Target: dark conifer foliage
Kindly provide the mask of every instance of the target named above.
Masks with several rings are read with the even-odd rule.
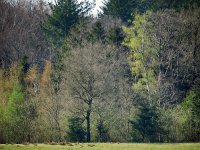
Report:
[[[86,3],[80,2],[79,4],[77,0],[59,0],[55,2],[57,3],[55,4],[50,4],[51,13],[52,14],[48,15],[48,19],[46,23],[44,24],[43,28],[45,33],[46,33],[50,43],[51,43],[56,46],[61,46],[63,42],[65,36],[69,33],[70,29],[82,21],[86,16],[91,8],[90,4],[87,1]]]
[[[141,8],[141,1],[139,0],[107,0],[109,1],[104,1],[104,6],[102,7],[103,13],[103,15],[113,16],[114,17],[122,19],[124,22],[128,22],[128,21],[133,19],[133,15],[132,14],[137,11],[141,9],[140,6]]]
[[[163,126],[162,128],[161,116],[160,116],[161,114],[158,109],[157,106],[153,105],[146,104],[142,104],[139,108],[139,113],[136,120],[135,121],[131,121],[132,126],[135,133],[133,132],[133,137],[134,139],[139,141],[146,142],[161,142],[161,137],[159,136],[163,135],[164,131]],[[137,138],[134,137],[135,136],[137,136]],[[138,135],[136,135],[137,132]]]
[[[72,116],[74,117],[69,118],[68,123],[69,121],[69,130],[67,134],[68,134],[68,137],[71,142],[85,142],[86,140],[86,132],[82,124],[83,124],[83,119],[81,119],[81,118],[77,116]]]
[[[195,8],[199,6],[200,6],[200,1],[198,0],[104,0],[104,6],[102,7],[103,15],[107,15],[122,19],[122,21],[127,23],[132,20],[134,19],[134,15],[137,13],[141,14],[147,11],[148,10],[156,11],[160,9],[174,9],[178,11],[182,10],[183,9]]]

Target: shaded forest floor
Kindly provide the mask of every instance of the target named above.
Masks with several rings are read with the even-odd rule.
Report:
[[[195,143],[167,144],[143,144],[119,143],[121,144],[115,143],[89,143],[91,144],[83,143],[78,143],[80,144],[72,143],[68,143],[70,144],[62,145],[56,145],[38,144],[34,144],[36,145],[31,144],[27,145],[19,144],[10,145],[12,144],[4,145],[0,145],[0,149],[3,150],[27,150],[25,149],[32,150],[80,150],[78,149],[85,150],[162,150],[199,150],[200,148],[200,143]]]

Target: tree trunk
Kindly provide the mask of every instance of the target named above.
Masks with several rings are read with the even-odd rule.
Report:
[[[86,117],[87,125],[87,142],[89,143],[91,141],[90,128],[90,119],[91,109],[89,109],[88,108]]]
[[[89,143],[91,140],[90,127],[90,118],[92,107],[91,109],[92,105],[92,99],[90,99],[87,104],[88,104],[88,108],[86,114],[87,128],[87,142]]]

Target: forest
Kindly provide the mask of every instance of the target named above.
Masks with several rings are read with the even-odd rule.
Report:
[[[95,1],[63,0],[57,0],[50,2],[43,0],[0,0],[0,143],[25,143],[66,142],[140,142],[149,143],[200,142],[200,0],[104,0],[100,11],[95,15],[91,13],[95,5]]]

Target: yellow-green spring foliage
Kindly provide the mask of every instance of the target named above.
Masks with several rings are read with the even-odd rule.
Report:
[[[133,84],[133,88],[136,90],[143,91],[144,89],[148,91],[150,90],[148,89],[155,89],[155,87],[157,83],[155,77],[154,71],[156,67],[157,62],[156,61],[156,50],[153,45],[151,41],[151,35],[152,25],[150,21],[149,20],[151,16],[151,12],[148,12],[142,15],[136,15],[134,21],[133,21],[131,26],[123,28],[125,33],[126,33],[126,37],[123,43],[126,46],[130,48],[130,54],[128,58],[128,60],[132,74],[133,75],[135,79],[135,83]]]

